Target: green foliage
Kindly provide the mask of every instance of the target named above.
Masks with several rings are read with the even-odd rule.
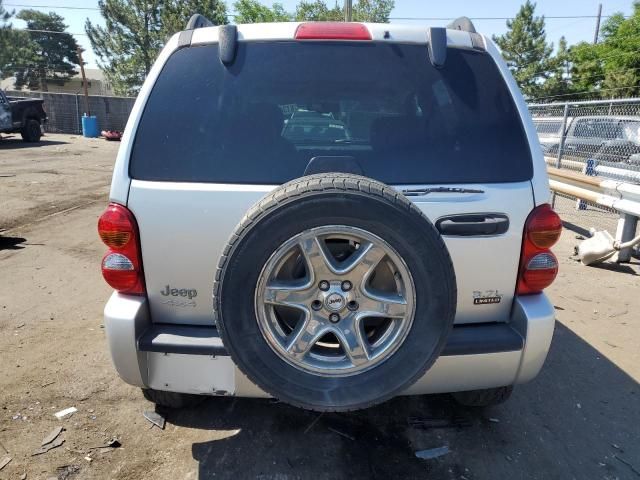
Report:
[[[592,92],[594,98],[628,97],[640,95],[640,2],[635,2],[632,16],[626,19],[619,13],[612,16],[603,24],[599,39],[599,43],[595,45],[582,42],[571,48],[570,54],[572,63],[571,76],[575,92]]]
[[[503,56],[522,91],[526,98],[534,98],[544,93],[543,83],[550,76],[550,72],[554,66],[551,56],[553,45],[546,42],[546,38],[544,17],[534,16],[536,4],[526,0],[515,17],[507,22],[508,31],[504,35],[492,37],[502,51]]]
[[[27,33],[13,29],[10,20],[15,15],[15,11],[7,11],[2,4],[2,0],[0,0],[0,78],[4,78],[14,75],[19,68],[24,68],[25,64],[29,65],[36,60],[32,44]]]
[[[105,22],[105,27],[94,25],[88,18],[84,27],[94,52],[98,58],[97,63],[113,86],[117,95],[131,95],[137,93],[152,65],[164,41],[165,36],[162,28],[160,10],[162,0],[100,0],[98,5]]]
[[[174,1],[165,1],[161,10],[161,17],[162,29],[169,35],[184,30],[187,23],[193,14],[198,13],[202,14],[215,25],[222,25],[228,23],[226,4],[222,1],[218,0],[176,0]]]
[[[568,95],[574,88],[571,83],[569,75],[571,67],[570,62],[570,55],[567,43],[565,37],[561,37],[558,45],[558,49],[555,56],[550,58],[548,64],[548,76],[541,86],[540,94],[544,97],[558,97],[559,100]]]
[[[234,9],[238,12],[234,19],[234,23],[246,23],[296,21],[344,21],[344,11],[341,2],[336,1],[330,8],[325,0],[301,0],[297,6],[294,14],[287,13],[281,3],[274,3],[270,8],[255,0],[240,0],[234,3]],[[394,0],[357,0],[353,6],[353,20],[365,22],[388,22],[389,15],[394,6]]]
[[[292,21],[292,16],[284,10],[283,4],[278,3],[274,3],[271,8],[267,7],[256,0],[240,0],[234,3],[234,8],[237,13],[234,19],[234,23],[257,23],[280,22]]]
[[[352,12],[354,21],[378,23],[387,23],[389,20],[389,16],[395,5],[394,0],[357,0],[353,6],[353,10]]]
[[[48,83],[63,84],[78,73],[75,68],[79,61],[77,53],[78,45],[72,35],[67,33],[46,33],[50,32],[65,32],[66,28],[63,17],[53,12],[47,13],[34,10],[23,10],[15,17],[26,22],[28,30],[42,30],[27,32],[28,42],[23,46],[24,50],[21,60],[24,64],[18,67],[15,72],[16,79],[15,87],[19,89],[25,86],[32,90],[48,91]]]
[[[5,74],[6,67],[11,61],[11,34],[12,32],[10,20],[14,13],[6,10],[2,4],[2,0],[0,0],[0,75]]]
[[[310,1],[302,0],[297,6],[295,16],[296,21],[340,21],[344,20],[344,10],[336,3],[333,8],[329,8],[325,2],[321,0]]]

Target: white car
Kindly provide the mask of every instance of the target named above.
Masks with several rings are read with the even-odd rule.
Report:
[[[182,406],[206,396],[274,397],[293,405],[319,411],[345,411],[369,407],[395,396],[450,392],[464,405],[487,405],[506,400],[514,385],[534,379],[544,363],[554,331],[554,309],[542,290],[554,281],[559,263],[549,249],[561,234],[561,221],[547,203],[550,195],[544,161],[526,104],[494,44],[463,18],[447,28],[359,23],[288,23],[212,26],[199,14],[167,43],[143,85],[129,119],[115,165],[108,209],[99,220],[98,231],[108,250],[101,264],[104,278],[115,291],[106,305],[104,322],[114,366],[124,381],[142,388],[147,398],[163,405]],[[281,135],[287,117],[302,109],[337,119],[351,132],[351,139]]]

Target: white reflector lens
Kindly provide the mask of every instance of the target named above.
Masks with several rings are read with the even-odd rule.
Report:
[[[117,253],[111,253],[105,257],[103,261],[102,268],[108,270],[130,271],[134,270],[134,266],[130,259],[124,255]]]
[[[541,253],[534,256],[528,263],[526,269],[529,270],[539,270],[554,269],[558,267],[556,259],[552,254],[548,253]]]

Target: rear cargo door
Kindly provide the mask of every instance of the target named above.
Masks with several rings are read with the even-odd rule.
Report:
[[[367,42],[239,42],[235,63],[227,68],[219,62],[216,44],[179,49],[170,57],[150,95],[136,133],[130,161],[131,184],[128,203],[140,226],[143,261],[152,317],[155,322],[212,324],[212,291],[216,266],[229,237],[249,207],[276,186],[305,174],[311,165],[328,164],[377,179],[405,192],[442,232],[453,260],[458,286],[457,323],[507,321],[514,295],[524,222],[534,205],[530,180],[533,173],[530,147],[514,102],[492,58],[486,52],[449,48],[444,68],[431,67],[426,45]]]

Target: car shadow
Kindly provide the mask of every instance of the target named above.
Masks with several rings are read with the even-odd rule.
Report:
[[[0,251],[5,250],[18,250],[23,249],[26,245],[22,245],[28,240],[22,237],[15,237],[3,236],[0,232]]]
[[[198,462],[199,478],[322,479],[347,478],[387,479],[392,478],[476,479],[517,478],[636,478],[632,469],[640,466],[640,389],[637,382],[568,328],[558,323],[548,361],[538,378],[529,384],[518,386],[508,403],[487,409],[460,408],[448,395],[400,397],[370,409],[347,413],[318,413],[301,410],[272,400],[256,399],[211,398],[196,408],[169,413],[167,421],[175,425],[210,431],[211,440],[191,445],[193,458]],[[448,446],[448,453],[431,461],[416,458],[415,451]]]
[[[39,142],[27,142],[23,141],[19,134],[15,136],[3,136],[0,142],[0,149],[15,149],[45,147],[45,146],[60,145],[68,144],[69,142],[57,140],[50,140],[44,135]]]

